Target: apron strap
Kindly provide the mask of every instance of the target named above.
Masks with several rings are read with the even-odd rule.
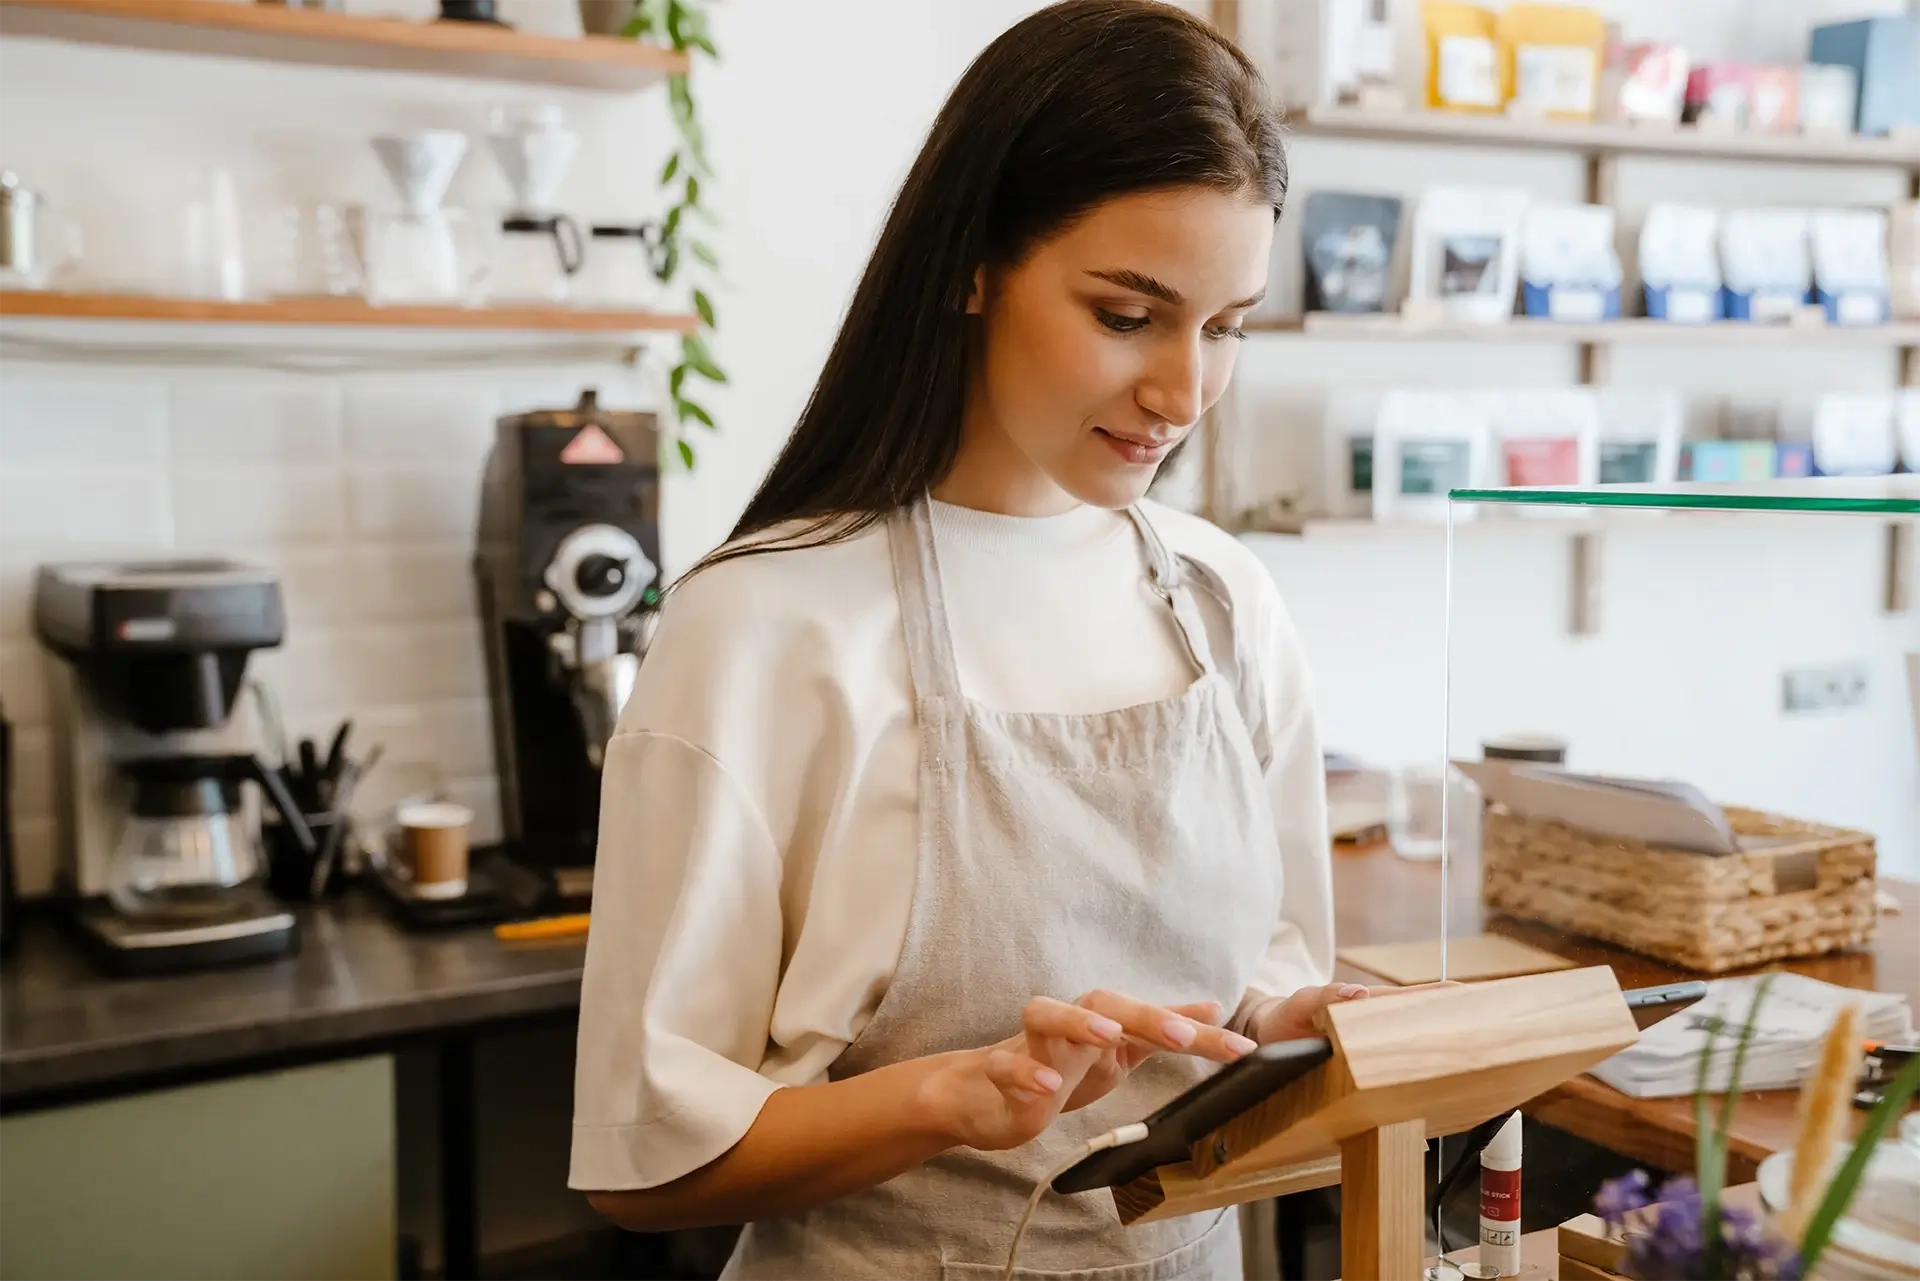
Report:
[[[1141,507],[1136,504],[1126,509],[1144,545],[1150,582],[1156,593],[1169,604],[1191,660],[1201,675],[1212,674],[1214,667],[1204,629],[1188,583],[1179,561],[1166,546]]]
[[[932,531],[929,501],[924,495],[887,516],[891,556],[909,663],[910,680],[916,697],[958,697],[961,691]]]

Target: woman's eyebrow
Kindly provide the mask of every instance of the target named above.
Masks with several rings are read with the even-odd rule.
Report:
[[[1152,277],[1137,271],[1122,268],[1107,270],[1088,270],[1086,274],[1131,291],[1152,297],[1171,306],[1181,306],[1184,302],[1183,296],[1176,290]]]
[[[1145,295],[1175,307],[1183,306],[1185,300],[1178,291],[1150,276],[1131,269],[1119,268],[1104,270],[1089,269],[1086,274],[1127,290]],[[1264,299],[1266,291],[1262,289],[1249,297],[1229,303],[1223,310],[1245,310],[1256,306]]]

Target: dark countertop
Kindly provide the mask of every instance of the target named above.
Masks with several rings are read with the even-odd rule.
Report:
[[[47,919],[23,922],[17,948],[0,967],[0,1101],[8,1112],[34,1104],[38,1097],[112,1091],[111,1087],[273,1061],[333,1057],[423,1034],[576,1009],[585,945],[581,938],[504,944],[485,925],[409,933],[361,890],[326,905],[299,909],[301,943],[298,955],[269,963],[164,977],[106,977]]]

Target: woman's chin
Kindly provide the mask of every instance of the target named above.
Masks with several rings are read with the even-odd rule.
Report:
[[[1136,503],[1145,497],[1158,471],[1158,466],[1143,466],[1109,462],[1078,468],[1072,476],[1055,476],[1056,483],[1079,501],[1088,505],[1114,510],[1124,509]]]

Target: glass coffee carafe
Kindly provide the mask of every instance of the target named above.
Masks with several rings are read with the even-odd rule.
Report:
[[[108,899],[122,915],[144,919],[215,919],[233,910],[235,889],[257,876],[262,860],[242,808],[242,786],[249,781],[260,783],[303,852],[312,854],[313,836],[279,775],[255,757],[183,755],[132,760],[121,765],[133,786],[133,802],[110,865]]]

